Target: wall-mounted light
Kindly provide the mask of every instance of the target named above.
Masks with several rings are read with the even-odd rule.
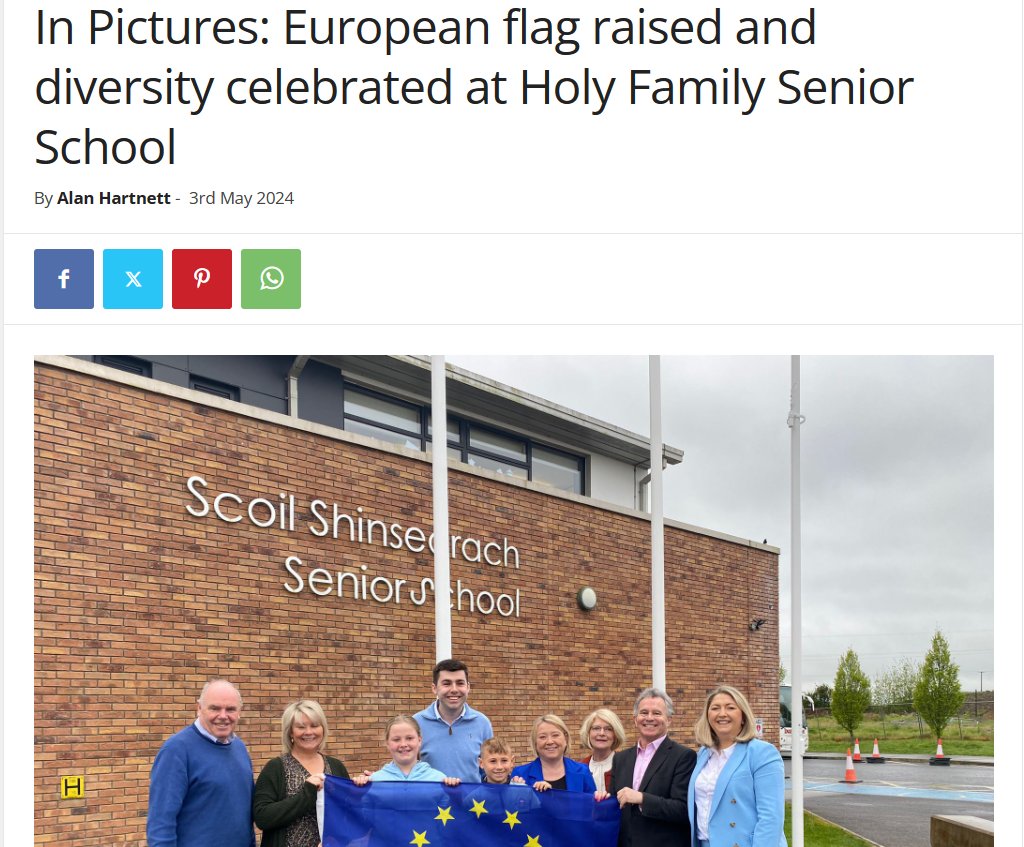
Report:
[[[754,619],[750,622],[749,627],[750,631],[756,631],[760,630],[762,626],[766,623],[766,619]]]
[[[577,594],[577,602],[580,608],[584,611],[591,611],[596,608],[598,600],[596,592],[592,587],[582,587]]]

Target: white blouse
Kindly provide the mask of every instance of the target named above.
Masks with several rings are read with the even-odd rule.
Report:
[[[614,754],[612,754],[602,761],[599,762],[592,758],[589,763],[589,768],[594,780],[597,789],[601,791],[605,791],[605,774],[611,770]]]
[[[718,779],[735,748],[735,744],[720,751],[713,749],[710,756],[697,776],[695,784],[695,799],[697,810],[697,839],[705,841],[709,840],[708,828],[712,804]]]

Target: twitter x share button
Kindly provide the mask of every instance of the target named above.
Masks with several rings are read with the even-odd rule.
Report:
[[[243,309],[299,309],[301,305],[301,252],[296,249],[268,249],[248,250],[242,249],[241,254],[241,305]]]

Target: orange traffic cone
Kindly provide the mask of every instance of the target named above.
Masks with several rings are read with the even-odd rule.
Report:
[[[866,759],[867,762],[872,763],[885,763],[885,758],[880,755],[879,747],[877,738],[874,739],[873,752]]]
[[[859,763],[863,761],[859,745],[859,738],[854,740],[855,742],[852,757],[852,761],[855,763]]]
[[[860,783],[862,780],[857,779],[856,773],[854,767],[850,748],[847,748],[846,755],[846,771],[844,779],[840,782],[851,784]]]
[[[938,740],[936,754],[929,759],[929,765],[948,766],[952,760],[943,754],[943,750],[942,741],[940,737]]]

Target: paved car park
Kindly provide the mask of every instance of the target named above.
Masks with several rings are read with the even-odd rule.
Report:
[[[841,781],[845,775],[845,756],[804,759],[804,805],[807,810],[837,824],[882,847],[930,847],[930,820],[933,815],[969,815],[994,820],[994,766],[980,764],[955,764],[948,767],[929,767],[926,757],[890,760],[883,764],[858,764],[855,771],[860,783],[849,785]],[[790,761],[786,759],[787,786],[789,790]]]

